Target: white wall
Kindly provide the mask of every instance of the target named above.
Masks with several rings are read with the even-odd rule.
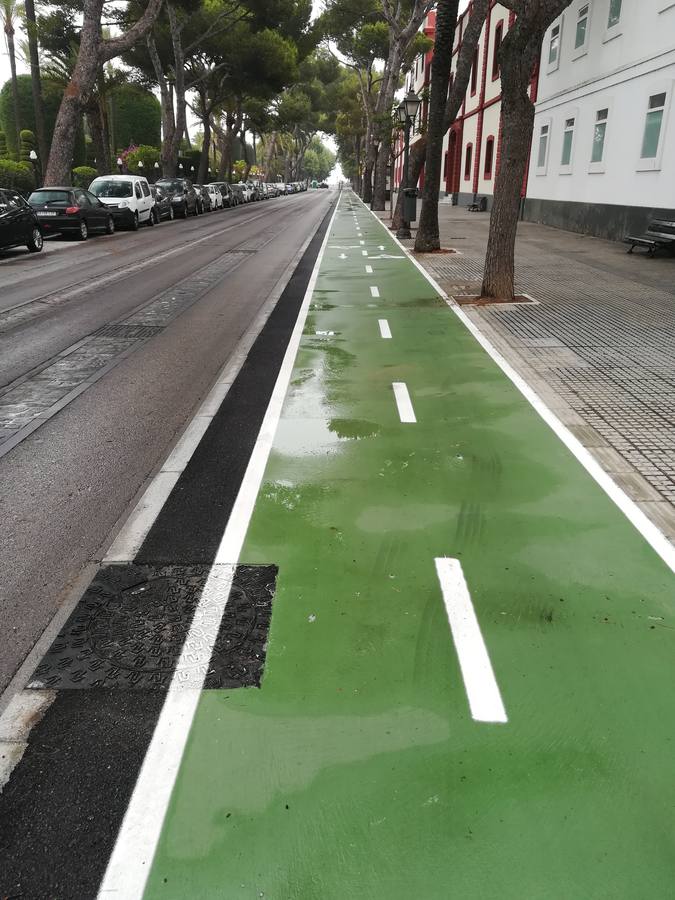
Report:
[[[528,188],[528,198],[647,207],[675,208],[675,0],[623,0],[618,26],[607,29],[610,0],[590,0],[587,45],[574,48],[579,10],[586,5],[586,0],[575,0],[554,26],[562,24],[559,60],[549,65],[550,30],[544,41]],[[666,107],[662,121],[660,151],[655,160],[640,159],[649,97],[665,91]],[[591,163],[597,111],[609,109],[602,163]],[[570,166],[562,165],[565,121],[575,118]],[[543,124],[549,124],[549,143],[546,167],[538,168],[539,137]]]

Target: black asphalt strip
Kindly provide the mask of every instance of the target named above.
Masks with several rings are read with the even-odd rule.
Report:
[[[160,622],[152,611],[138,645],[126,646],[114,629],[114,617],[102,610],[106,623],[102,639],[99,624],[82,626],[82,608],[79,604],[65,629],[58,637],[33,678],[52,678],[57,697],[41,721],[31,729],[25,753],[0,795],[0,898],[29,898],[33,900],[87,900],[95,897],[163,704],[170,677],[164,662],[171,655],[170,670],[178,655],[162,645],[161,677],[139,676],[143,686],[115,673],[118,666],[138,666],[141,655],[154,653]],[[165,566],[175,567],[185,581],[185,567],[210,566],[238,492],[332,213],[331,205],[257,340],[229,393],[137,555],[134,565],[152,567],[151,577],[167,578]],[[218,668],[218,652],[231,640],[226,633],[217,645],[210,665],[218,677],[207,681],[207,687],[259,682],[264,658],[257,644],[263,646],[269,621],[269,598],[260,605],[255,622],[237,603],[231,612],[233,633],[251,632],[235,669]],[[105,650],[108,679],[91,677],[91,634],[99,654]],[[79,603],[98,604],[96,578]],[[190,617],[194,608],[190,602],[179,604],[172,600],[171,615],[179,608]],[[261,590],[268,590],[274,569],[261,572]],[[127,628],[130,622],[123,603],[118,605],[120,624]],[[185,634],[184,624],[173,622],[175,634]],[[136,583],[123,588],[131,593],[140,582],[135,571]],[[157,592],[166,609],[167,593]],[[237,571],[252,577],[243,565]],[[190,568],[190,578],[201,575]]]

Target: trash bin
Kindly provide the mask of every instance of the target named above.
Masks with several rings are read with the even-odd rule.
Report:
[[[417,188],[406,188],[404,191],[404,199],[403,204],[404,208],[403,213],[404,213],[403,217],[406,222],[411,222],[416,221],[416,210]]]

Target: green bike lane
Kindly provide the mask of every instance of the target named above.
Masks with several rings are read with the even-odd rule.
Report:
[[[610,898],[671,897],[675,874],[674,650],[673,574],[458,319],[365,207],[349,195],[341,199],[323,257],[296,363],[240,562],[279,566],[264,678],[260,688],[202,692],[144,894],[146,898],[262,897],[286,900],[449,898]],[[460,561],[508,722],[473,719],[434,561],[445,556]],[[416,421],[402,423],[392,384],[406,384]]]

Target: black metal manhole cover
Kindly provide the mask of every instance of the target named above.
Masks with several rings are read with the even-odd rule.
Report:
[[[154,326],[141,324],[125,323],[107,325],[97,331],[95,336],[110,336],[130,339],[135,340],[151,337],[162,330],[164,326]]]
[[[36,689],[99,688],[166,690],[170,684],[210,571],[209,566],[140,566],[129,564],[101,568],[33,675],[29,687]],[[236,570],[222,622],[206,614],[199,629],[193,631],[189,645],[190,657],[203,660],[204,650],[213,642],[213,629],[218,631],[206,673],[201,662],[181,669],[187,686],[198,685],[205,674],[204,688],[230,688],[244,686],[259,686],[263,670],[277,570],[275,566],[239,566]]]

